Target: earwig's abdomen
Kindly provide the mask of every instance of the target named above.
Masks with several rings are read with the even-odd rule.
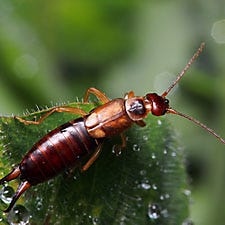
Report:
[[[19,166],[21,173],[21,179],[28,181],[32,185],[40,183],[53,177],[59,173],[64,169],[76,166],[87,156],[93,152],[96,148],[98,144],[96,139],[92,138],[87,132],[86,128],[84,124],[83,118],[80,118],[69,122],[57,128],[49,133],[45,136],[33,146],[31,150],[27,153],[21,162]]]

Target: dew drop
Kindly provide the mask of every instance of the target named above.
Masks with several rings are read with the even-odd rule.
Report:
[[[97,217],[93,217],[92,220],[93,225],[95,225],[99,224],[99,219]]]
[[[20,205],[16,205],[10,212],[8,215],[8,218],[7,218],[10,225],[24,225],[29,224],[30,215],[29,214],[27,210],[24,206]]]
[[[141,149],[139,145],[137,144],[133,144],[133,151],[140,151]]]
[[[166,199],[169,199],[170,198],[170,194],[166,193],[165,196]]]
[[[162,125],[162,121],[161,120],[157,120],[157,123],[160,127]]]
[[[127,220],[127,217],[126,216],[122,216],[120,217],[120,221],[119,225],[125,225]]]
[[[152,184],[152,188],[153,190],[157,190],[158,189],[156,184]]]
[[[140,172],[139,172],[141,176],[147,175],[145,174],[147,173],[146,170],[140,170]]]
[[[155,153],[152,153],[151,157],[152,159],[156,159],[156,157]]]
[[[144,141],[147,141],[148,140],[148,136],[146,135],[144,135],[143,138]]]
[[[40,211],[42,209],[43,205],[43,199],[39,197],[36,198],[36,204],[35,202],[37,210]]]
[[[154,219],[154,220],[159,218],[160,216],[160,208],[158,204],[154,203],[150,204],[148,206],[148,216],[150,219]]]
[[[112,153],[117,155],[118,157],[122,152],[122,150],[120,145],[114,144],[116,145],[113,145],[112,149]]]
[[[145,190],[147,190],[151,188],[151,185],[147,183],[143,183],[145,182],[141,183],[141,187]]]
[[[191,191],[187,189],[186,190],[185,188],[184,193],[186,196],[190,196],[191,195]]]
[[[171,155],[172,157],[176,157],[176,152],[172,152]]]
[[[10,186],[5,186],[1,189],[0,194],[0,198],[4,203],[8,204],[12,201],[12,197],[14,193],[14,191],[12,187]]]

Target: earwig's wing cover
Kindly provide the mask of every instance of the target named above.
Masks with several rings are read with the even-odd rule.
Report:
[[[73,171],[69,171],[45,183],[29,189],[23,199],[24,200],[17,203],[24,205],[31,216],[30,223],[35,224],[87,224],[127,224],[131,225],[136,224],[181,224],[189,215],[188,209],[189,205],[188,197],[183,193],[187,188],[182,153],[179,149],[174,138],[173,132],[169,128],[170,125],[163,119],[150,116],[146,121],[146,127],[139,127],[135,125],[127,133],[128,140],[126,149],[118,156],[112,153],[112,148],[113,144],[118,144],[121,139],[113,139],[110,141],[106,141],[100,156],[94,164],[84,173],[80,174],[77,170]],[[0,146],[0,160],[1,177],[7,173],[11,169],[11,165],[19,162],[23,156],[36,141],[50,130],[59,125],[75,117],[64,113],[55,113],[48,118],[45,122],[40,125],[32,125],[26,126],[16,121],[11,117],[4,117],[0,118],[1,143]],[[80,105],[85,111],[89,111],[94,105]],[[5,205],[0,198],[0,209],[5,209]],[[40,111],[28,117],[40,116]],[[0,217],[6,219],[6,217],[0,210]]]

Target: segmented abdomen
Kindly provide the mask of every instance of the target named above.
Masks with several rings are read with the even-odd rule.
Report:
[[[32,185],[40,183],[53,177],[59,173],[63,170],[67,168],[73,167],[78,165],[81,160],[93,152],[96,148],[98,144],[96,139],[92,138],[88,133],[84,124],[83,118],[79,118],[69,122],[57,128],[46,135],[32,147],[30,151],[24,157],[20,164],[21,178],[26,180]]]

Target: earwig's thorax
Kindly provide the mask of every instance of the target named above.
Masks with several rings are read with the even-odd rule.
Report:
[[[151,113],[156,116],[161,116],[165,114],[169,108],[169,100],[164,97],[161,96],[155,93],[148,93],[146,96],[146,98],[149,102],[150,100],[151,106]]]

